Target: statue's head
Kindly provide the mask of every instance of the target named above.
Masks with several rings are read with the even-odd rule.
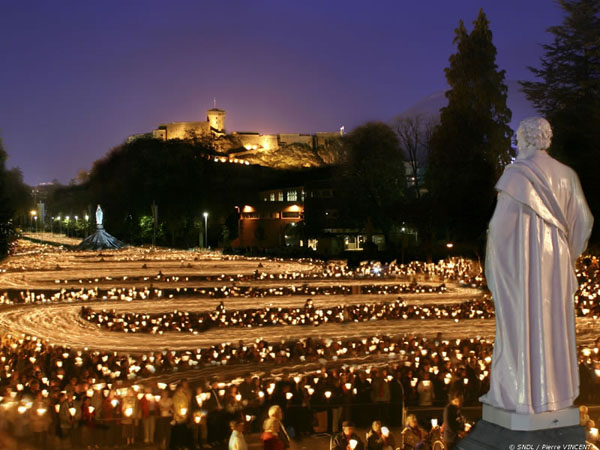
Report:
[[[550,147],[552,136],[552,130],[548,121],[541,117],[531,117],[522,121],[517,131],[518,155],[517,159],[524,159],[532,155],[537,151],[543,151]]]

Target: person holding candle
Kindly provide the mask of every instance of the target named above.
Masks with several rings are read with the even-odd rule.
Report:
[[[433,404],[434,396],[434,390],[432,382],[430,378],[430,374],[427,370],[422,374],[423,378],[417,383],[417,390],[419,401],[419,406],[430,406]]]
[[[154,443],[154,439],[156,420],[157,405],[151,390],[152,389],[146,388],[144,396],[140,400],[139,404],[141,412],[141,415],[144,432],[144,443],[149,444]]]
[[[157,423],[156,436],[156,441],[161,450],[166,450],[169,443],[171,431],[171,427],[170,423],[174,412],[173,401],[166,389],[161,391],[160,399],[158,401],[159,414]]]
[[[133,389],[127,389],[127,393],[121,403],[121,414],[122,434],[125,439],[128,446],[134,444],[135,440],[135,431],[137,423],[139,419],[139,404]]]
[[[66,394],[61,394],[60,401],[59,416],[61,435],[61,443],[62,447],[67,449],[72,447],[73,443],[73,433],[76,427],[77,420],[79,419],[78,408],[75,407],[73,393],[70,392]]]
[[[184,382],[183,382],[178,385],[173,398],[173,407],[174,411],[173,418],[173,425],[171,431],[171,443],[170,448],[174,449],[185,448],[189,448],[191,442],[190,429],[188,428],[188,424],[191,413],[191,397]]]
[[[443,416],[443,425],[444,429],[443,434],[443,438],[446,450],[450,450],[454,449],[456,443],[463,437],[465,429],[465,419],[461,412],[461,408],[463,400],[463,395],[461,390],[455,390],[450,395],[450,401],[444,409]]]
[[[30,411],[30,424],[31,430],[34,435],[34,441],[38,446],[42,448],[46,447],[46,443],[47,439],[46,436],[50,426],[51,420],[51,415],[50,406],[43,398],[41,392],[37,392]]]
[[[355,431],[355,424],[351,421],[344,421],[342,424],[342,432],[335,435],[332,439],[331,450],[364,450],[364,445],[358,436]]]
[[[419,426],[417,418],[414,414],[408,414],[406,421],[406,425],[402,432],[403,444],[402,450],[424,449],[428,448],[428,437],[427,433],[423,428]]]
[[[206,440],[207,438],[207,432],[206,413],[204,409],[204,405],[207,395],[204,391],[203,387],[204,385],[204,381],[196,389],[194,398],[192,400],[192,413],[193,419],[192,423],[193,439],[195,448],[199,449],[201,447],[207,446]]]
[[[383,426],[380,420],[375,420],[372,424],[371,429],[366,433],[367,441],[367,450],[395,450],[395,440],[393,436],[388,428]]]
[[[230,427],[232,431],[229,441],[228,446],[228,450],[246,450],[248,449],[243,432],[244,430],[244,421],[237,419],[239,420],[232,420],[230,423]]]
[[[94,435],[94,431],[96,427],[96,413],[95,408],[91,406],[90,398],[86,396],[83,400],[81,407],[81,439],[83,446],[87,447],[89,448],[96,440]]]

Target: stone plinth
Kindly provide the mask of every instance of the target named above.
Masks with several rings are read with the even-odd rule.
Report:
[[[455,450],[560,450],[564,449],[583,450],[587,448],[585,444],[585,428],[579,425],[539,430],[523,431],[511,430],[481,419],[467,436],[456,444]]]
[[[580,424],[580,420],[579,409],[572,407],[563,409],[556,411],[533,414],[520,414],[491,406],[484,403],[483,405],[482,418],[484,421],[498,425],[509,430],[522,431],[528,431],[543,430],[575,426]]]

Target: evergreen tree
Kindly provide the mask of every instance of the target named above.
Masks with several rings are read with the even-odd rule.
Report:
[[[445,232],[444,238],[472,243],[482,238],[491,214],[495,197],[494,186],[503,168],[510,160],[512,131],[509,127],[511,113],[506,104],[507,90],[504,71],[498,69],[495,61],[497,51],[492,42],[492,35],[485,13],[480,10],[471,33],[467,32],[463,22],[459,22],[454,41],[458,51],[449,58],[450,66],[444,70],[450,89],[445,93],[449,104],[440,110],[440,124],[434,128],[430,143],[430,152],[426,179],[435,209],[437,229]]]
[[[600,213],[600,182],[598,177],[600,150],[600,0],[561,0],[560,5],[566,13],[562,24],[547,29],[553,36],[552,43],[543,46],[545,54],[541,59],[541,68],[529,68],[540,81],[522,82],[523,89],[529,99],[535,106],[551,123],[554,135],[550,152],[555,157],[574,168],[579,175],[586,197],[594,215],[598,217]],[[600,237],[598,231],[600,221],[596,220],[592,240],[597,242]]]
[[[29,189],[23,181],[21,171],[18,169],[7,170],[5,166],[7,155],[3,146],[2,140],[0,138],[0,259],[7,255],[11,247],[11,243],[16,237],[15,231],[12,222],[14,216],[18,209],[26,209],[30,201],[30,194]]]

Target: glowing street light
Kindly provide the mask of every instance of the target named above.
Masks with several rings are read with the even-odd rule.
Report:
[[[207,224],[208,212],[204,212],[203,214],[204,220],[204,226],[205,244],[205,248],[209,247],[208,246],[207,226]]]

